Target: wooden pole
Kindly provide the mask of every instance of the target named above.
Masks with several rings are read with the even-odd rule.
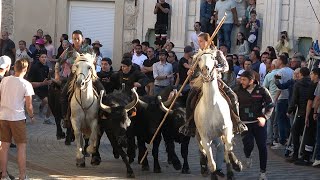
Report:
[[[140,162],[141,165],[142,163],[145,158],[147,154],[148,150],[153,142],[156,136],[159,132],[169,113],[185,86],[188,82],[191,77],[191,74],[189,74],[183,84],[174,98],[174,99],[169,108],[158,127],[151,140],[148,147],[143,156]],[[211,44],[214,38],[217,34],[224,22],[227,14],[225,13],[224,17],[222,19],[215,30],[212,35],[208,41],[208,43],[204,49],[204,50],[208,48]],[[198,63],[200,58],[197,58],[195,62],[191,68],[193,70],[195,69]]]

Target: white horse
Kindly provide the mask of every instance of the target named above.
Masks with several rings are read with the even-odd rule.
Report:
[[[75,75],[70,83],[69,89],[73,94],[71,97],[70,105],[71,113],[71,121],[74,132],[76,145],[77,146],[76,153],[76,165],[79,167],[85,167],[85,158],[82,152],[83,150],[83,141],[82,134],[89,138],[89,144],[90,144],[87,148],[87,152],[91,154],[95,152],[96,150],[98,127],[98,118],[99,100],[98,96],[93,87],[93,79],[97,78],[93,62],[94,58],[95,57],[89,54],[84,55],[80,55],[76,58],[75,62],[72,67],[72,73]]]
[[[213,154],[213,150],[214,146],[213,142],[215,138],[221,138],[224,144],[225,152],[225,159],[227,164],[228,172],[228,179],[233,179],[233,174],[231,168],[230,159],[234,169],[238,171],[242,170],[242,166],[235,156],[232,152],[233,147],[232,143],[233,135],[233,125],[231,119],[230,113],[229,106],[226,100],[219,91],[218,81],[219,71],[219,65],[218,58],[225,58],[221,52],[217,50],[206,50],[200,53],[195,57],[200,59],[199,61],[200,75],[197,80],[200,81],[203,94],[198,103],[195,109],[194,117],[196,126],[198,131],[197,137],[200,149],[203,154],[207,156],[209,169],[210,169],[212,179],[217,179],[217,177],[214,173],[216,170],[216,165]],[[227,68],[223,70],[229,70]],[[196,82],[195,84],[200,84]]]

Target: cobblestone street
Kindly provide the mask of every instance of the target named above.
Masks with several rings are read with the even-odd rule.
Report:
[[[91,166],[90,162],[91,158],[86,158],[86,168],[77,168],[75,164],[75,145],[73,142],[71,146],[65,146],[64,140],[56,140],[55,131],[55,125],[46,125],[41,123],[44,121],[37,117],[37,123],[33,124],[27,123],[28,135],[27,158],[27,174],[32,179],[126,179],[126,173],[125,166],[121,159],[114,159],[111,146],[108,140],[104,134],[100,151],[102,158],[102,163],[98,166]],[[200,173],[198,146],[197,147],[194,137],[189,144],[189,161],[191,172],[189,175],[182,175],[179,171],[175,171],[172,166],[167,164],[167,159],[163,142],[161,145],[159,158],[162,169],[162,174],[153,174],[153,158],[149,154],[150,172],[142,172],[136,158],[132,165],[137,179],[172,179],[176,180],[181,179],[209,179],[209,177],[203,178]],[[312,180],[320,179],[320,172],[317,168],[297,166],[285,162],[279,151],[274,151],[269,148],[268,155],[268,159],[267,174],[269,179],[273,180],[290,179],[301,180],[305,179]],[[236,179],[250,180],[258,179],[259,175],[259,161],[256,146],[253,155],[253,166],[249,169],[244,169],[244,171],[239,173],[235,173]],[[16,149],[11,148],[9,161],[9,172],[18,177],[17,165],[15,161],[15,153]],[[245,159],[242,149],[242,144],[239,137],[236,136],[235,152],[241,160]],[[181,161],[180,150],[180,145],[176,144],[176,151]],[[39,107],[35,105],[34,107]]]

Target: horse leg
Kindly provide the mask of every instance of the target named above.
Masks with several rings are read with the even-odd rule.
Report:
[[[203,177],[207,177],[209,174],[207,164],[207,158],[205,154],[204,150],[202,146],[201,139],[198,133],[196,133],[196,137],[199,148],[200,156],[200,161],[201,173]]]
[[[188,148],[190,140],[190,137],[188,136],[184,136],[182,140],[181,147],[181,156],[182,156],[184,161],[183,164],[182,170],[182,174],[190,174],[190,170],[188,162]]]
[[[87,151],[87,149],[89,145],[89,138],[85,135],[83,135],[83,138],[85,143],[84,144],[83,151],[83,155],[86,157],[90,157],[90,155]]]
[[[98,123],[97,119],[95,119],[91,121],[91,132],[89,142],[89,146],[87,148],[87,152],[91,154],[95,153],[96,151],[97,142],[98,128]]]
[[[127,178],[135,178],[134,172],[133,171],[128,160],[127,154],[124,151],[118,144],[115,148],[116,148],[120,155],[122,159],[126,166],[127,170]]]
[[[72,123],[73,125],[74,132],[76,145],[76,163],[77,167],[85,167],[85,158],[82,153],[83,141],[82,137],[82,133],[80,131],[80,127],[78,127],[75,125],[74,124],[76,123]],[[74,118],[73,120],[72,118],[72,122],[75,122]]]
[[[228,154],[228,159],[230,159],[230,161],[234,170],[238,172],[242,171],[243,166],[242,165],[242,164],[235,155],[232,150],[233,150],[232,137],[233,139],[232,129],[227,128],[225,131],[224,136],[222,136],[222,141],[224,142],[225,146],[225,152],[229,153]]]
[[[161,169],[158,158],[159,150],[160,143],[162,138],[161,139],[161,134],[158,134],[155,139],[153,143],[152,153],[154,160],[154,173],[161,173]]]
[[[101,136],[102,138],[104,131],[104,129],[101,125],[99,131],[100,129],[100,131],[97,136],[97,139],[96,152],[92,154],[91,165],[95,166],[100,164],[101,162],[101,157],[99,151]]]
[[[206,139],[202,139],[202,144],[203,148],[206,153],[208,160],[208,166],[210,170],[211,174],[211,179],[217,179],[217,175],[215,173],[216,169],[216,165],[215,161],[213,157],[213,150],[214,144],[208,140]]]

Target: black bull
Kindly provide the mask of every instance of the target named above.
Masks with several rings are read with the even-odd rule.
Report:
[[[173,164],[174,168],[177,170],[181,170],[181,164],[175,152],[175,148],[174,141],[181,143],[181,154],[184,161],[182,169],[182,173],[190,173],[187,156],[188,156],[188,148],[190,137],[186,137],[179,133],[179,129],[185,122],[185,96],[181,96],[183,97],[179,97],[173,109],[167,118],[161,129],[157,135],[153,143],[152,153],[154,160],[154,173],[161,173],[161,168],[158,160],[159,146],[162,138],[161,135],[163,136],[166,146],[166,150],[168,154],[168,162]],[[133,124],[130,128],[133,128],[138,141],[138,146],[139,152],[138,159],[139,163],[143,156],[146,149],[145,143],[149,143],[156,130],[164,116],[165,111],[161,106],[159,101],[157,97],[151,96],[144,96],[139,98],[139,102],[137,108],[137,113],[136,117],[132,118]],[[171,91],[173,90],[172,87],[168,87],[161,92],[160,95],[165,101],[167,99]],[[142,162],[142,170],[149,170],[149,164],[147,158]],[[164,104],[168,107],[172,101],[166,101]]]

